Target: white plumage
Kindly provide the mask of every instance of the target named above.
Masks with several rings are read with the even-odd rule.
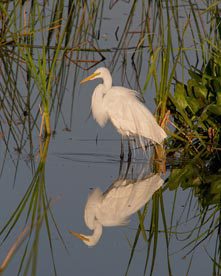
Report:
[[[91,80],[99,78],[103,79],[103,83],[98,85],[95,89],[93,93],[91,105],[92,113],[94,118],[102,128],[109,119],[120,134],[124,137],[138,137],[142,147],[144,150],[144,143],[143,139],[149,139],[153,142],[161,145],[167,136],[165,132],[158,124],[154,116],[140,100],[137,92],[124,87],[116,86],[112,86],[112,78],[108,69],[103,67],[96,70],[93,74],[81,81],[81,83]]]
[[[118,180],[114,182],[108,190],[103,194],[100,189],[96,188],[92,192],[89,196],[86,204],[84,214],[84,218],[85,222],[89,229],[93,231],[93,235],[84,235],[71,231],[69,232],[81,239],[83,242],[89,246],[95,245],[99,240],[102,234],[102,226],[114,226],[123,225],[129,222],[129,217],[134,213],[140,209],[151,198],[155,191],[159,189],[163,184],[163,180],[159,174],[152,174],[144,179],[138,180]]]

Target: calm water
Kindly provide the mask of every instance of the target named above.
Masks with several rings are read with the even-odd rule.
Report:
[[[137,151],[126,174],[128,162],[120,163],[120,137],[109,123],[103,130],[98,126],[90,115],[90,104],[92,92],[98,82],[96,81],[80,86],[78,82],[95,69],[87,71],[79,69],[79,75],[75,77],[76,65],[70,64],[64,98],[58,120],[56,120],[56,113],[52,113],[52,126],[56,121],[56,133],[51,137],[47,154],[42,166],[39,170],[40,156],[39,152],[41,141],[38,136],[38,131],[34,131],[31,151],[27,134],[20,141],[28,141],[20,153],[16,150],[18,146],[10,136],[7,143],[8,151],[3,140],[1,141],[2,163],[0,206],[0,224],[2,228],[20,202],[36,175],[40,178],[36,185],[45,196],[38,195],[36,202],[41,210],[41,215],[37,224],[31,226],[30,219],[27,223],[28,227],[25,238],[2,275],[17,275],[23,256],[25,256],[24,266],[30,262],[34,267],[36,259],[37,275],[55,275],[55,269],[58,275],[125,275],[128,265],[140,220],[137,212],[130,217],[130,222],[126,226],[110,227],[104,227],[102,237],[95,247],[89,248],[79,240],[71,235],[68,231],[73,230],[80,233],[91,234],[84,222],[84,208],[89,194],[93,188],[98,188],[105,192],[116,180],[124,178],[136,182],[146,177],[152,173],[152,149],[145,155]],[[167,173],[161,177],[165,182],[154,200],[162,193],[163,206],[159,204],[159,225],[155,227],[157,235],[149,242],[140,233],[127,275],[143,275],[148,254],[150,255],[146,268],[146,275],[151,275],[151,265],[154,258],[155,260],[152,275],[169,275],[168,262],[169,258],[172,275],[213,275],[213,259],[216,244],[217,234],[211,235],[209,225],[199,224],[202,217],[198,200],[193,190],[180,187],[171,191],[167,185],[167,181],[170,176],[170,168],[183,162],[168,159]],[[113,81],[115,85],[122,85],[136,89],[142,87],[146,78],[148,53],[144,53],[139,65],[142,70],[137,82],[131,62],[132,50],[122,51],[118,50],[119,56],[112,62],[116,52],[113,48],[120,46],[116,31],[121,34],[131,6],[127,1],[120,1],[110,10],[108,5],[104,5],[103,21],[100,36],[98,43],[100,48],[112,48],[113,52],[104,54],[106,59],[98,65],[113,68]],[[2,261],[16,239],[23,231],[26,221],[26,217],[30,210],[28,204],[23,210],[21,215],[1,246],[0,259]],[[144,222],[145,232],[148,238],[150,225],[154,223],[153,210],[156,206],[151,199],[148,204],[147,212]],[[155,111],[154,96],[154,91],[144,94],[146,104],[151,111]],[[131,31],[139,30],[141,7],[137,6]],[[24,85],[22,74],[17,77],[17,87],[22,90]],[[136,45],[136,33],[124,45],[131,46]],[[201,238],[208,236],[202,243],[198,244],[197,237],[202,233],[206,233]],[[48,224],[42,219],[44,212],[48,212]],[[29,269],[26,275],[33,275],[35,270]],[[40,227],[41,231],[38,238],[34,235]],[[165,218],[169,239],[165,235]],[[205,216],[205,221],[213,211],[211,206],[211,210]],[[1,238],[2,242],[7,232],[3,232]],[[7,129],[6,123],[2,121],[3,128]],[[47,194],[48,202],[44,204],[44,199]],[[190,56],[194,60],[196,56],[190,52]],[[28,202],[35,201],[29,195]],[[23,268],[19,275],[25,275]],[[75,79],[76,85],[73,85],[73,75]],[[182,68],[178,68],[178,73],[182,72]],[[187,79],[186,71],[183,79]],[[35,260],[35,252],[39,252]],[[154,86],[150,83],[149,90]],[[73,101],[73,112],[71,107]],[[75,95],[73,100],[73,90]],[[40,126],[40,116],[38,120]]]

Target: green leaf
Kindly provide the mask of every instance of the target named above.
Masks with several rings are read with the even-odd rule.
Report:
[[[191,80],[188,80],[187,85],[188,95],[190,96],[192,95],[197,98],[201,98],[205,100],[206,100],[208,92],[206,87],[205,86],[201,84],[197,81],[193,79],[189,79]]]
[[[174,98],[176,102],[176,107],[177,105],[179,109],[183,109],[184,110],[188,105],[188,103],[186,99],[186,92],[183,84],[179,83],[178,82],[176,86]]]
[[[221,90],[219,90],[216,92],[217,94],[216,102],[218,106],[219,104],[221,107]]]
[[[208,106],[208,111],[209,111],[214,114],[220,116],[221,114],[221,105],[212,104]]]
[[[168,183],[169,190],[175,190],[179,187],[181,174],[182,173],[182,169],[173,169],[171,173],[169,178]]]
[[[199,70],[200,73],[196,73],[195,71],[190,70],[188,71],[190,76],[192,76],[190,77],[198,82],[201,82],[202,80],[202,74]]]
[[[196,113],[200,110],[199,109],[203,107],[203,106],[202,102],[200,105],[200,101],[195,98],[191,97],[187,97],[187,100],[189,107],[194,115]]]

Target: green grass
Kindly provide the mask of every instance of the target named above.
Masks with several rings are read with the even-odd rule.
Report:
[[[154,274],[157,261],[159,245],[159,233],[163,234],[166,246],[167,268],[169,275],[173,274],[170,258],[170,248],[173,237],[179,234],[179,223],[175,223],[178,189],[189,190],[190,194],[186,214],[188,219],[193,208],[192,201],[197,201],[196,220],[196,227],[186,234],[184,249],[187,255],[192,254],[199,244],[216,235],[216,246],[213,257],[208,251],[208,257],[212,263],[214,274],[220,274],[220,242],[218,234],[220,219],[220,172],[216,165],[220,158],[220,93],[221,55],[220,48],[221,30],[219,10],[220,6],[219,1],[185,1],[181,4],[179,0],[153,1],[132,1],[125,3],[116,2],[112,9],[121,4],[128,8],[127,14],[115,34],[115,47],[101,47],[105,23],[105,9],[107,4],[104,0],[90,1],[74,1],[54,0],[41,5],[39,1],[1,1],[0,6],[1,23],[0,36],[0,109],[1,113],[0,128],[0,136],[5,146],[2,156],[1,169],[2,175],[8,156],[11,160],[15,171],[14,184],[23,152],[27,152],[31,157],[31,170],[33,178],[25,194],[7,222],[2,228],[0,233],[3,241],[9,238],[11,233],[22,218],[26,217],[26,223],[29,227],[28,236],[24,241],[26,245],[22,256],[19,270],[27,274],[37,275],[38,250],[41,228],[45,224],[55,275],[56,272],[50,226],[52,220],[57,228],[51,209],[51,201],[47,198],[45,178],[45,166],[50,137],[44,143],[39,164],[35,163],[36,136],[41,132],[41,126],[44,126],[42,135],[50,136],[56,129],[60,120],[68,130],[72,128],[75,95],[78,88],[79,76],[104,61],[112,72],[118,72],[122,77],[122,84],[137,90],[155,99],[157,120],[164,125],[169,136],[166,147],[168,158],[172,160],[169,175],[164,188],[154,195],[151,208],[146,205],[142,211],[138,212],[138,224],[127,268],[127,273],[135,256],[138,240],[142,239],[146,247],[146,259],[143,265],[145,274]],[[175,195],[171,210],[167,210],[164,193],[169,191]],[[69,108],[62,106],[68,90],[72,94]],[[14,159],[14,148],[19,155]],[[188,272],[192,263],[192,256],[187,271]],[[169,114],[169,121],[165,120]]]

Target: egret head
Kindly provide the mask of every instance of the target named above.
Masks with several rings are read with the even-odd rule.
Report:
[[[71,230],[69,230],[69,233],[73,235],[81,240],[87,245],[90,247],[96,245],[99,240],[101,235],[97,235],[99,236],[95,235],[88,236],[86,235],[80,234]]]
[[[84,79],[80,82],[81,84],[86,82],[90,80],[95,80],[93,79],[101,78],[106,79],[109,75],[110,77],[110,73],[108,69],[104,67],[101,67],[99,68],[92,74]]]
[[[75,232],[71,230],[69,230],[69,233],[73,235],[83,241],[86,245],[91,246],[92,246],[91,243],[91,242],[88,236]]]

